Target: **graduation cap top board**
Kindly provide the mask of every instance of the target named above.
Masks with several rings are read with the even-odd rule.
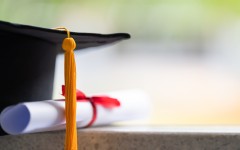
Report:
[[[57,30],[18,24],[0,21],[0,66],[1,72],[0,76],[1,86],[1,98],[0,111],[7,106],[24,101],[33,101],[51,99],[52,95],[55,63],[55,60],[58,53],[63,52],[61,45],[63,40],[66,36],[66,32]],[[71,32],[71,36],[75,39],[77,46],[75,50],[80,50],[86,48],[99,46],[130,38],[130,35],[126,33],[106,34],[83,33]]]

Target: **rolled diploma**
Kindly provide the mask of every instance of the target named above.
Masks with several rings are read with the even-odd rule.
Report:
[[[58,130],[65,129],[65,115],[64,111],[65,103],[64,101],[54,100],[44,100],[46,101],[30,102],[26,102],[20,103],[16,105],[5,108],[2,112],[0,116],[0,122],[3,130],[9,134],[15,134],[30,133],[48,131]],[[119,100],[122,106],[111,109],[104,108],[100,105],[96,105],[97,107],[97,118],[93,125],[93,126],[104,125],[119,121],[123,121],[127,120],[144,118],[149,115],[150,107],[149,98],[147,94],[140,90],[129,90],[125,91],[121,91],[104,94],[110,97],[115,98]],[[81,128],[86,126],[91,120],[93,115],[92,105],[88,102],[77,102],[77,127]]]

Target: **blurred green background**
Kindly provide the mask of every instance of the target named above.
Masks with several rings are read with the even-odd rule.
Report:
[[[60,24],[66,25],[79,24],[78,30],[82,29],[91,31],[95,29],[88,29],[87,26],[92,23],[96,23],[96,26],[101,30],[106,30],[103,26],[110,26],[106,32],[123,31],[130,31],[134,33],[134,37],[148,38],[193,38],[205,36],[214,31],[219,25],[231,20],[238,18],[240,14],[240,10],[239,8],[240,2],[237,0],[159,0],[134,0],[130,1],[124,0],[116,0],[112,1],[110,0],[94,1],[80,0],[82,1],[74,0],[22,0],[18,1],[10,0],[1,0],[0,11],[0,16],[1,20],[45,27],[54,27]]]
[[[148,92],[151,97],[153,105],[153,111],[148,123],[155,124],[221,124],[236,125],[240,124],[240,52],[240,0],[134,0],[130,1],[124,0],[101,0],[103,1],[77,0],[0,0],[0,20],[51,28],[59,26],[65,26],[73,31],[84,32],[110,33],[119,32],[127,32],[132,35],[132,39],[113,46],[100,48],[100,50],[93,51],[77,52],[78,74],[78,88],[89,93],[135,88],[140,88]],[[54,98],[58,97],[61,85],[63,82],[62,55],[59,55],[56,62],[55,87]]]

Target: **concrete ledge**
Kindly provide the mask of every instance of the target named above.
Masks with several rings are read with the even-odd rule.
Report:
[[[133,149],[142,150],[213,150],[240,150],[240,127],[164,127],[144,126],[140,127],[132,126],[110,126],[108,127],[103,127],[84,129],[80,129],[78,132],[78,138],[79,150],[135,150]],[[0,137],[0,149],[3,150],[60,150],[64,149],[64,137],[65,131],[58,131],[56,132],[50,132],[30,134],[18,135],[17,136],[9,135]]]

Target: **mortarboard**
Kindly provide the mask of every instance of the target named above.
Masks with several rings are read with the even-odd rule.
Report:
[[[50,99],[52,96],[55,61],[58,53],[62,52],[61,44],[63,39],[66,37],[66,32],[57,30],[37,27],[26,25],[16,24],[0,21],[0,44],[1,48],[0,57],[0,64],[1,72],[0,76],[1,84],[1,98],[0,111],[7,106],[23,101],[33,101]],[[77,45],[76,50],[80,50],[86,48],[100,46],[116,42],[121,40],[130,38],[130,35],[126,33],[108,34],[80,33],[71,32],[71,36],[75,39]]]

